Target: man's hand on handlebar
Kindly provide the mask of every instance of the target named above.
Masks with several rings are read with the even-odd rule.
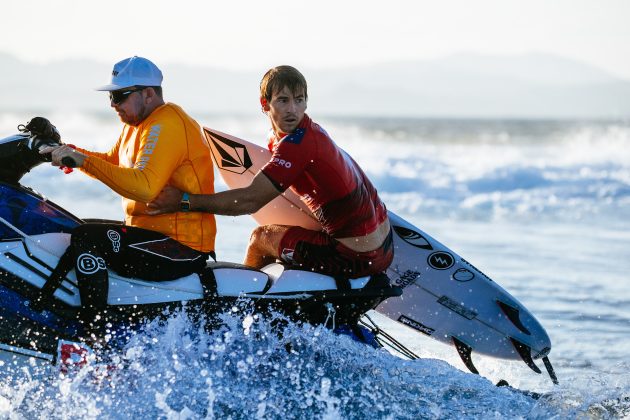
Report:
[[[39,149],[39,153],[43,155],[50,154],[52,159],[52,165],[62,167],[62,166],[69,167],[81,167],[83,164],[87,156],[77,151],[73,147],[63,144],[58,146],[45,146]]]

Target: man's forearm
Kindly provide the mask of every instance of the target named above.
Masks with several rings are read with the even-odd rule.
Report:
[[[247,194],[245,188],[230,190],[209,195],[203,194],[190,194],[190,203],[191,211],[201,211],[220,215],[235,216],[256,213],[265,203],[259,203],[260,200],[252,199],[251,195]]]

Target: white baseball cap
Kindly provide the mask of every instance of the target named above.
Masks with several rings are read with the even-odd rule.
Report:
[[[134,86],[161,86],[163,78],[162,73],[154,63],[144,57],[133,56],[116,63],[113,68],[110,84],[96,88],[97,91],[114,91]]]

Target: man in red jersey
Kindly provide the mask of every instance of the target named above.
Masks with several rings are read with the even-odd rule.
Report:
[[[260,102],[263,110],[269,117],[272,127],[269,144],[272,157],[256,176],[248,187],[230,190],[211,195],[190,194],[186,204],[191,210],[224,215],[240,215],[254,213],[290,187],[300,196],[322,225],[323,231],[314,231],[295,226],[273,225],[259,226],[252,233],[244,263],[257,268],[261,268],[277,259],[304,269],[339,277],[354,278],[383,272],[390,264],[393,258],[392,236],[386,209],[372,184],[354,160],[336,145],[324,130],[305,113],[307,106],[307,82],[299,71],[289,66],[279,66],[268,71],[263,77],[260,87]],[[149,215],[178,211],[183,192],[168,186],[149,206]]]

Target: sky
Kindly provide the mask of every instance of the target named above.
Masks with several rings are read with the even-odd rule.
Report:
[[[630,38],[630,0],[391,0],[385,1],[363,0],[270,0],[213,1],[209,0],[110,0],[106,2],[83,0],[21,0],[4,2],[2,6],[2,33],[0,51],[31,62],[44,63],[57,60],[86,58],[111,63],[132,55],[146,56],[157,63],[178,63],[218,67],[244,71],[260,71],[282,63],[314,69],[343,67],[392,61],[435,59],[459,53],[473,53],[495,55],[517,55],[527,53],[547,53],[580,60],[605,70],[615,76],[630,80],[630,55],[628,49]]]

